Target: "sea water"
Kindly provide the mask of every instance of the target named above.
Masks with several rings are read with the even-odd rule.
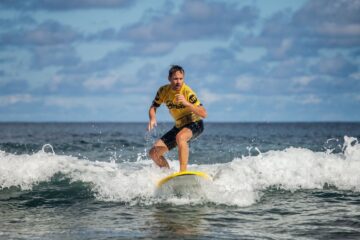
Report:
[[[360,123],[205,123],[205,132],[190,144],[189,170],[206,172],[214,180],[204,188],[204,198],[193,197],[159,196],[156,192],[156,181],[180,169],[176,149],[166,154],[171,168],[167,170],[156,167],[146,154],[155,140],[172,127],[170,123],[161,123],[154,131],[146,132],[146,123],[0,123],[0,239],[132,239],[136,238],[227,239],[360,239],[360,127]]]

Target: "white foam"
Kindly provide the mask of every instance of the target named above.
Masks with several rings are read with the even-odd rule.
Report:
[[[360,191],[360,146],[356,138],[344,137],[345,143],[343,147],[343,153],[315,152],[308,149],[291,147],[281,151],[270,151],[254,156],[249,156],[235,159],[229,163],[206,165],[190,165],[188,170],[196,170],[206,172],[213,177],[213,184],[206,186],[206,200],[218,204],[245,206],[257,202],[266,188],[273,186],[292,191],[300,189],[321,189],[326,184],[334,186],[342,190]],[[49,181],[57,173],[62,173],[74,181],[82,181],[90,184],[96,198],[105,201],[120,201],[132,204],[152,204],[163,201],[174,204],[184,204],[201,203],[205,199],[180,199],[176,198],[160,199],[155,195],[156,182],[178,168],[178,161],[170,161],[171,170],[162,170],[153,165],[152,160],[142,160],[135,162],[116,163],[112,162],[95,162],[74,157],[58,155],[41,151],[31,155],[24,154],[20,155],[11,154],[0,151],[0,189],[12,187],[19,187],[23,190],[29,190],[38,183]]]
[[[235,159],[231,163],[217,165],[217,169],[212,171],[214,175],[214,184],[217,186],[218,190],[223,192],[222,196],[218,194],[213,194],[214,202],[229,204],[242,205],[256,201],[261,195],[261,191],[269,187],[273,186],[288,190],[294,191],[300,189],[322,189],[326,183],[342,190],[347,190],[360,191],[360,146],[355,138],[345,137],[344,153],[336,154],[332,154],[324,152],[314,152],[310,150],[302,148],[289,148],[282,151],[269,151],[258,156],[246,157]]]

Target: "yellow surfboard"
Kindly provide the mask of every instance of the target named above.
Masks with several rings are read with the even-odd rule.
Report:
[[[160,187],[171,180],[175,180],[180,178],[179,177],[183,178],[192,177],[192,178],[197,177],[204,180],[211,180],[211,179],[206,173],[198,171],[185,171],[181,172],[177,172],[170,175],[160,180],[157,184],[158,187]]]
[[[177,172],[170,175],[160,180],[157,184],[157,189],[156,193],[162,197],[171,196],[191,198],[197,198],[205,196],[205,188],[206,188],[204,184],[211,182],[211,179],[206,173],[198,171],[185,171],[183,172]]]

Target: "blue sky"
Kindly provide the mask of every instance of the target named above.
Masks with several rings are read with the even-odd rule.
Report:
[[[359,68],[360,44],[360,0],[309,0],[246,0],[242,1],[232,0],[185,1],[171,0],[83,0],[75,1],[53,0],[27,0],[22,1],[2,0],[0,4],[0,121],[148,121],[147,111],[158,88],[167,83],[167,72],[171,64],[180,64],[186,69],[186,83],[195,90],[208,112],[208,121],[360,121],[360,72]],[[163,105],[158,112],[158,121],[172,121]]]

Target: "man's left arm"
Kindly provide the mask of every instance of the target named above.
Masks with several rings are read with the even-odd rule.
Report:
[[[186,100],[185,96],[181,95],[182,94],[177,94],[176,97],[177,97],[177,101],[182,103],[185,107],[189,108],[190,110],[191,111],[202,118],[206,118],[207,116],[207,112],[205,108],[201,105],[198,105],[198,106],[191,103]]]
[[[190,103],[188,103],[190,104],[185,107],[187,107],[194,113],[202,118],[206,118],[207,116],[207,112],[205,108],[201,105],[197,106]]]

